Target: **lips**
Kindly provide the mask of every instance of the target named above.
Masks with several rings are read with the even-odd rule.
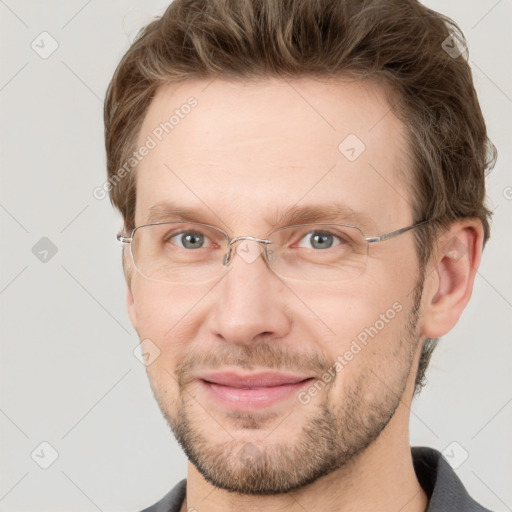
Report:
[[[232,410],[247,411],[262,409],[277,405],[286,401],[290,404],[301,390],[310,384],[313,377],[288,373],[268,372],[263,372],[252,374],[242,374],[224,371],[207,373],[203,374],[197,379],[201,390],[219,406]]]
[[[201,375],[200,378],[207,382],[232,388],[247,389],[267,388],[279,386],[296,384],[311,378],[311,376],[282,373],[272,372],[267,372],[245,375],[241,375],[234,372],[212,372]]]

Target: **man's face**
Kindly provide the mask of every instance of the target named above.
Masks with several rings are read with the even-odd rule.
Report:
[[[150,339],[161,353],[146,369],[158,404],[191,462],[208,482],[225,489],[250,494],[282,493],[300,487],[353,461],[384,431],[406,429],[406,412],[401,400],[410,401],[419,351],[417,323],[420,279],[412,231],[394,239],[370,245],[365,271],[356,278],[344,282],[287,280],[271,272],[262,256],[249,262],[236,253],[226,274],[208,283],[163,283],[146,279],[136,271],[132,274],[128,299],[130,316],[141,340]],[[410,193],[401,175],[407,173],[403,125],[394,117],[382,91],[369,83],[341,81],[326,83],[309,79],[240,83],[217,81],[189,81],[177,86],[162,87],[152,102],[140,132],[137,148],[146,143],[148,135],[158,143],[137,166],[136,226],[147,224],[151,207],[165,202],[196,211],[200,222],[222,227],[232,237],[247,235],[262,238],[279,225],[282,214],[292,207],[337,205],[353,210],[358,215],[324,220],[358,225],[368,237],[379,235],[412,224]],[[276,388],[236,390],[219,384],[208,385],[202,377],[220,372],[243,377],[269,371],[311,379],[288,387],[275,398]],[[178,109],[180,117],[168,134],[157,128]],[[159,209],[159,221],[182,220]],[[196,107],[182,109],[192,95],[197,101]]]

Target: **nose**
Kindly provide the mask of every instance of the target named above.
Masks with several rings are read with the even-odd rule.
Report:
[[[256,244],[248,244],[246,241],[250,240],[259,244],[268,244],[272,242],[270,240],[262,239],[249,236],[245,236],[241,237],[237,237],[232,239],[229,244],[228,251],[225,255],[223,259],[223,265],[228,266],[232,259],[235,249],[240,254],[244,261],[249,262],[248,259],[255,259],[259,254],[259,250]],[[241,241],[245,242],[237,247],[237,245]]]
[[[210,330],[218,337],[233,344],[248,345],[260,341],[283,337],[289,332],[291,323],[286,302],[289,298],[285,292],[286,288],[279,278],[273,274],[267,265],[263,253],[263,245],[255,240],[245,239],[234,244],[227,273],[222,280],[216,287],[217,299],[211,311],[209,322]]]

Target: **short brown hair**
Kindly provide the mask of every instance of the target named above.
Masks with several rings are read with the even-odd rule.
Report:
[[[412,0],[174,0],[163,15],[144,27],[120,62],[108,87],[104,109],[106,152],[111,201],[121,211],[127,232],[133,230],[136,196],[134,172],[117,181],[116,173],[133,153],[140,128],[151,101],[160,86],[195,78],[209,79],[219,77],[236,80],[271,77],[297,78],[307,76],[321,78],[344,76],[377,80],[388,89],[393,110],[407,127],[412,207],[415,222],[431,218],[430,223],[417,229],[415,235],[420,268],[424,269],[431,255],[436,234],[440,229],[461,218],[479,218],[483,225],[485,244],[490,234],[489,221],[491,213],[485,206],[485,174],[495,163],[496,151],[486,134],[486,128],[473,84],[471,69],[463,56],[465,41],[463,34],[452,20]],[[421,389],[429,359],[437,340],[426,339],[416,379],[416,390]]]

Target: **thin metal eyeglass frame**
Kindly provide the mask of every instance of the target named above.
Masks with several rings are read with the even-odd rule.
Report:
[[[133,229],[130,238],[119,233],[116,237],[118,241],[124,244],[130,244],[130,251],[134,265],[138,268],[136,264],[131,245],[135,232],[140,228],[153,225],[176,224],[190,224],[212,228],[224,234],[228,242],[227,251],[223,259],[223,266],[228,266],[232,257],[233,244],[242,240],[250,240],[264,244],[264,253],[266,262],[271,267],[268,257],[267,247],[265,247],[273,241],[266,239],[262,239],[250,236],[242,236],[231,238],[224,230],[212,225],[201,223],[182,221],[172,221],[168,222],[161,222],[143,225],[137,227]],[[369,244],[388,240],[396,237],[408,231],[430,222],[428,219],[420,222],[404,227],[382,235],[370,237],[366,237],[361,229],[356,226],[346,224],[326,223],[318,223],[302,224],[286,226],[273,230],[267,234],[267,237],[278,231],[293,227],[316,226],[320,226],[324,225],[346,227],[354,228],[363,234],[365,241]]]

